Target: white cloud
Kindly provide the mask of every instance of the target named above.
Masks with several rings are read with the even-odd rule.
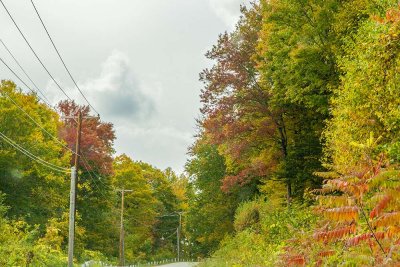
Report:
[[[233,29],[240,16],[240,5],[243,4],[247,4],[250,2],[247,0],[208,0],[210,6],[219,19],[220,18],[225,24],[227,26],[231,29]]]
[[[131,69],[128,56],[123,53],[115,50],[102,65],[102,69],[99,77],[88,81],[81,85],[81,88],[99,105],[100,112],[114,118],[144,119],[149,117],[154,111],[154,107],[153,100],[147,95],[143,91],[138,82],[134,79],[135,75]]]
[[[116,132],[118,137],[115,144],[118,154],[125,153],[129,155],[135,160],[142,160],[154,164],[160,168],[165,168],[169,166],[179,173],[183,173],[183,164],[186,160],[187,147],[194,142],[193,134],[190,132],[181,131],[171,126],[151,122],[145,125],[132,124],[124,125],[118,125],[116,128]]]
[[[122,119],[137,120],[148,119],[155,111],[154,101],[151,94],[145,92],[139,82],[134,79],[135,75],[131,69],[131,64],[127,55],[119,51],[115,50],[111,54],[101,65],[101,70],[98,77],[90,78],[83,82],[78,82],[79,86],[89,101],[100,114],[106,114],[108,120],[115,119]],[[78,103],[87,105],[87,103],[83,98],[75,87],[71,87],[66,90],[72,99],[80,99]],[[52,99],[60,99],[60,95],[64,99],[66,98],[61,93],[56,91],[54,82],[49,82],[46,91],[54,93],[51,96]],[[61,85],[62,89],[67,87]]]

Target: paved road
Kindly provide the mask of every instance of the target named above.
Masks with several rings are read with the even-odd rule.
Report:
[[[193,267],[197,265],[199,263],[193,262],[181,262],[179,263],[173,263],[164,265],[160,265],[157,267]]]

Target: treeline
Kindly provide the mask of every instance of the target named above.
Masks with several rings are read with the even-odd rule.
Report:
[[[146,163],[135,161],[125,155],[114,157],[115,152],[113,146],[115,135],[113,125],[90,115],[90,109],[86,106],[80,106],[70,101],[61,101],[55,109],[42,103],[36,95],[23,93],[13,82],[3,80],[0,85],[0,266],[66,266],[67,262],[69,196],[70,176],[69,169],[74,163],[74,156],[76,141],[76,122],[74,118],[79,108],[83,114],[82,134],[79,167],[79,175],[77,199],[77,221],[75,247],[76,263],[88,260],[99,260],[116,264],[118,261],[121,197],[117,190],[124,188],[133,191],[125,194],[125,257],[126,263],[142,262],[176,257],[176,233],[180,217],[175,213],[187,209],[185,192],[187,183],[186,177],[179,177],[170,169],[162,171]]]
[[[400,200],[398,190],[400,186],[398,169],[400,146],[400,91],[398,87],[400,80],[400,8],[397,1],[340,0],[272,0],[255,2],[249,7],[241,7],[242,15],[233,32],[220,34],[217,42],[206,55],[214,64],[199,75],[204,87],[201,93],[202,106],[197,139],[191,148],[187,171],[191,178],[190,186],[195,193],[191,196],[186,227],[189,240],[195,244],[197,254],[204,257],[213,256],[204,266],[262,266],[345,265],[354,266],[395,265],[399,263],[400,226],[399,221]]]

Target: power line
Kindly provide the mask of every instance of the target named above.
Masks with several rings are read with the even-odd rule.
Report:
[[[67,168],[63,168],[51,163],[46,161],[39,157],[33,154],[19,145],[11,139],[9,138],[1,132],[0,133],[0,138],[1,138],[13,147],[28,157],[40,164],[50,169],[60,172],[66,173],[70,173],[70,170]]]
[[[19,27],[9,11],[2,0],[0,0],[0,1],[4,8],[16,27],[23,38],[29,47],[31,51],[32,51],[36,58],[42,66],[53,81],[57,86],[70,101],[72,101],[72,100],[61,87],[59,84],[43,63],[42,61],[37,54]]]
[[[82,91],[73,77],[67,66],[64,61],[55,44],[47,29],[33,1],[34,0],[31,0],[31,2],[39,19],[51,42],[57,54],[63,65],[69,76],[80,93],[86,101],[91,108],[99,115],[99,114],[95,108],[91,104],[83,93]]]
[[[102,180],[100,176],[96,175],[97,174],[93,171],[90,171],[89,169],[85,167],[85,168],[91,177],[93,181],[94,180],[93,176],[100,182],[103,186],[107,186]],[[82,152],[81,155],[81,156],[86,166],[87,166],[91,167],[87,159],[83,154]],[[93,174],[93,175],[92,177],[91,174],[92,172]]]
[[[84,166],[87,172],[88,172],[96,187],[100,190],[100,188],[93,177],[91,172],[87,166],[91,167],[84,155],[80,155],[78,154],[66,145],[64,144],[56,137],[49,132],[20,106],[13,100],[7,92],[3,91],[5,95],[12,103],[14,105],[21,111],[36,125],[46,133],[64,148],[65,148],[71,152],[76,155],[81,156],[84,161]],[[29,87],[5,62],[1,57],[0,60],[17,78],[19,80],[30,90],[34,93],[37,93]],[[105,185],[98,176],[96,176],[93,171],[93,175],[99,180],[99,182]],[[37,95],[40,99],[46,103],[46,101],[45,101]]]
[[[53,135],[49,132],[41,125],[35,120],[24,110],[4,91],[3,92],[10,101],[28,117],[41,129],[44,131],[58,143],[70,151],[74,154],[76,154],[76,152],[71,149],[66,145],[64,144]],[[86,170],[89,174],[94,183],[98,190],[100,190],[100,188],[97,184],[90,171],[88,167],[87,166],[91,167],[90,166],[88,162],[84,156],[82,155],[80,155],[83,159],[85,163],[84,162],[84,166]],[[102,183],[101,179],[100,179],[94,174],[97,179]],[[105,197],[107,197],[102,193],[100,192],[101,195]],[[105,185],[104,182],[103,185]]]
[[[30,81],[34,86],[39,93],[47,100],[47,103],[50,102],[49,100],[42,91],[33,81],[19,62],[15,57],[8,47],[7,47],[3,41],[3,40],[0,39],[0,41],[4,47],[10,55],[14,60],[16,63],[24,73],[25,75]]]
[[[13,69],[11,69],[7,63],[1,58],[0,59],[0,60],[18,80],[22,83],[33,93],[41,100],[47,105],[50,107],[51,107],[51,105],[38,95],[37,92],[36,92],[25,83],[19,76],[20,75],[17,75]]]
[[[58,143],[64,148],[65,148],[74,154],[78,154],[70,148],[59,140],[58,138],[53,135],[48,131],[39,123],[31,116],[20,106],[13,100],[7,92],[3,91],[2,93],[4,93],[7,98],[20,110],[36,125],[46,133],[53,139]],[[94,179],[89,170],[87,166],[91,167],[86,158],[83,154],[79,154],[77,155],[81,156],[84,161],[86,165],[84,166],[89,174],[90,174],[91,177],[94,181]],[[101,179],[99,177],[95,177],[100,181],[101,183]],[[103,185],[105,185],[104,182]]]
[[[90,170],[89,171],[88,165],[90,168],[90,166],[87,161],[85,157],[82,154],[81,157],[82,158],[84,159],[83,165],[86,170],[89,174],[89,175],[93,182],[95,186],[99,191],[98,191],[103,197],[107,198],[109,197],[105,195],[105,194],[101,192],[101,188],[100,187],[96,182],[96,181],[93,177]],[[105,186],[106,186],[105,184],[101,182],[101,181],[94,173],[93,171],[93,175]]]

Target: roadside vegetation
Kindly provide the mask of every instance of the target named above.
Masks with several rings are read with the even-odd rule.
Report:
[[[399,262],[400,229],[399,220],[399,120],[399,60],[400,8],[397,1],[275,0],[271,1],[256,1],[249,7],[242,7],[242,16],[234,31],[221,34],[216,44],[206,55],[214,64],[199,75],[203,83],[201,117],[198,121],[198,139],[192,147],[187,169],[195,195],[188,200],[195,203],[189,206],[187,234],[198,249],[197,254],[207,258],[202,266],[396,266]]]

